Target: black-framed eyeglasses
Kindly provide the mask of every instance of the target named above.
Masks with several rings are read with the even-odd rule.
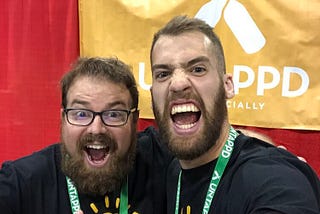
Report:
[[[91,110],[85,109],[81,109],[65,108],[64,111],[66,115],[67,120],[71,125],[82,126],[87,126],[91,124],[96,116],[99,115],[104,125],[109,126],[116,127],[125,125],[127,123],[129,115],[134,112],[135,112],[139,109],[133,108],[129,110],[118,110],[114,109],[97,112]]]

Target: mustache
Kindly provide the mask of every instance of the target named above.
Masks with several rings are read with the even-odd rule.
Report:
[[[170,101],[178,99],[196,99],[197,97],[197,96],[190,92],[186,92],[188,93],[181,91],[178,92],[170,93],[167,100]]]
[[[81,141],[89,143],[95,142],[95,141],[103,143],[109,141],[110,137],[111,138],[109,135],[103,134],[99,133],[101,134],[86,134],[85,136],[81,137],[80,141]]]
[[[115,142],[114,138],[108,134],[104,134],[100,133],[98,134],[94,134],[90,133],[85,135],[80,138],[78,144],[77,144],[80,150],[84,148],[89,144],[92,144],[93,142],[97,142],[101,144],[101,145],[105,145],[113,148],[116,149],[117,145]]]

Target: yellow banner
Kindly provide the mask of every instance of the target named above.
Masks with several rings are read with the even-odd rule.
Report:
[[[275,1],[265,0],[214,0],[210,1],[196,0],[179,0],[175,1],[163,0],[110,0],[106,1],[88,0],[79,0],[80,36],[80,48],[81,56],[116,56],[128,63],[132,66],[139,86],[141,118],[153,118],[149,90],[151,83],[151,74],[149,60],[149,51],[153,35],[162,26],[175,15],[185,14],[191,16],[195,16],[204,20],[213,27],[221,39],[225,52],[227,67],[227,72],[232,74],[235,85],[236,97],[227,101],[231,124],[263,127],[297,129],[320,130],[320,63],[318,59],[320,55],[320,12],[320,0],[279,0]]]

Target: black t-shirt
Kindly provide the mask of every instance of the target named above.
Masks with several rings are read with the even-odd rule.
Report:
[[[7,214],[63,214],[71,213],[71,208],[67,191],[66,179],[60,168],[61,157],[59,144],[55,144],[31,155],[15,161],[4,163],[0,173],[0,214]],[[128,184],[128,202],[130,207],[128,213],[137,213],[144,214],[157,213],[161,214],[165,213],[166,205],[165,195],[166,187],[166,173],[167,167],[172,159],[159,142],[158,136],[153,128],[148,128],[138,136],[137,152],[135,168],[129,175]],[[85,214],[94,213],[90,205],[96,207],[99,213],[119,213],[117,200],[120,196],[120,191],[102,196],[92,196],[79,193],[80,205]]]
[[[305,163],[297,159],[297,157],[282,149],[279,149],[269,144],[254,138],[250,138],[241,134],[236,138],[234,150],[216,191],[209,213],[214,214],[278,213],[295,214],[311,214],[320,213],[320,193],[319,178],[311,168]],[[199,167],[182,171],[181,179],[180,200],[180,213],[187,214],[197,214],[202,213],[204,203],[212,173],[216,164],[216,159],[214,161]],[[167,213],[174,213],[175,207],[178,176],[180,171],[180,167],[177,160],[173,160],[168,171],[167,195],[168,201]]]

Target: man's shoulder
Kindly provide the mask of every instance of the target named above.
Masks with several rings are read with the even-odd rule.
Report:
[[[171,154],[169,152],[166,146],[164,146],[161,142],[160,137],[158,131],[153,127],[151,126],[138,133],[137,152],[136,165],[145,165],[150,166],[151,164],[154,169],[153,170],[158,167],[167,167],[167,166],[173,158]]]
[[[27,156],[18,159],[13,161],[7,161],[3,163],[1,170],[4,174],[7,171],[14,173],[16,173],[23,177],[34,176],[38,176],[45,173],[49,170],[55,169],[58,167],[56,166],[60,164],[60,149],[59,144],[53,144],[41,150],[35,152]]]
[[[270,161],[272,162],[278,160],[276,161],[283,162],[291,162],[295,164],[298,163],[298,164],[302,163],[297,157],[297,156],[286,150],[277,147],[269,143],[259,139],[253,137],[249,137],[244,135],[239,135],[235,143],[235,152],[239,159],[243,160],[242,159],[247,161],[250,160],[252,161],[256,159],[264,159],[268,162]]]
[[[0,202],[1,212],[8,213],[66,213],[66,211],[70,209],[68,206],[62,206],[58,205],[67,202],[67,194],[65,177],[64,177],[59,165],[60,150],[58,144],[47,147],[30,155],[24,157],[13,161],[8,161],[4,163],[0,171]]]
[[[138,152],[142,152],[146,154],[155,155],[165,156],[170,158],[171,160],[171,155],[169,155],[169,153],[166,147],[161,142],[160,136],[158,131],[155,127],[151,126],[150,126],[138,133]]]
[[[275,185],[292,186],[299,186],[305,188],[308,186],[315,189],[319,193],[319,179],[314,170],[306,163],[298,159],[297,156],[286,150],[276,147],[258,139],[250,137],[244,137],[240,135],[236,143],[239,143],[233,162],[230,167],[232,168],[233,176],[248,184],[248,186],[263,185],[267,187],[273,184]]]
[[[156,127],[150,126],[148,127],[143,130],[139,132],[138,131],[137,137],[138,135],[138,140],[139,144],[144,143],[149,143],[151,141],[160,141],[159,134],[159,132],[154,128]]]
[[[262,210],[272,206],[274,210],[280,211],[284,213],[289,213],[301,205],[303,210],[307,207],[314,209],[319,209],[320,188],[319,179],[316,174],[308,164],[300,160],[294,155],[287,151],[271,145],[258,139],[240,135],[235,143],[236,147],[224,175],[224,179],[222,179],[223,193],[229,189],[229,197],[234,197],[235,200],[239,201],[238,205],[242,208],[242,204],[247,201],[251,201],[249,209],[254,209],[260,207]],[[239,197],[235,196],[240,192]]]
[[[292,183],[298,185],[308,184],[319,189],[319,178],[313,169],[306,163],[298,159],[298,157],[286,150],[276,147],[258,139],[240,135],[235,143],[235,144],[239,144],[235,149],[235,153],[232,158],[230,165],[230,170],[235,178],[239,178],[249,185],[258,185],[264,182],[271,182],[275,184],[283,184],[290,183],[288,179],[293,177],[296,179]]]

